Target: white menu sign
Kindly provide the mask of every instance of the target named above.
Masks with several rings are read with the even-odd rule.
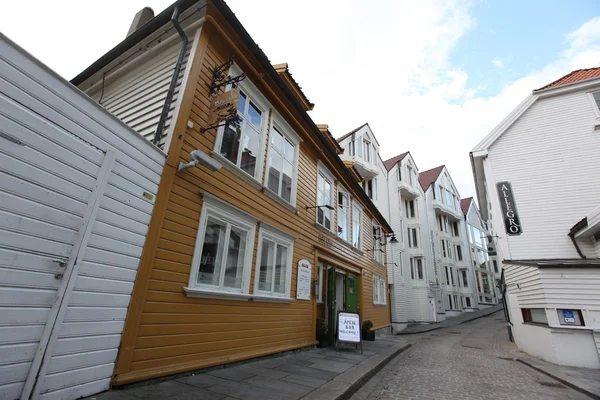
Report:
[[[338,319],[338,340],[345,342],[358,343],[361,341],[360,332],[360,327],[359,314],[352,313],[340,312]]]
[[[301,300],[310,300],[311,296],[312,271],[312,267],[309,261],[303,259],[298,262],[297,281],[297,288],[296,299]]]

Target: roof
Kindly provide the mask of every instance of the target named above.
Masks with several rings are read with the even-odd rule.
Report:
[[[460,205],[463,212],[463,214],[467,215],[468,212],[471,204],[473,200],[473,197],[469,197],[460,200]]]
[[[317,126],[321,132],[325,135],[326,138],[335,149],[336,147],[337,154],[343,154],[344,150],[339,144],[333,136],[328,128],[328,124],[317,124]]]
[[[442,171],[445,167],[445,165],[442,165],[435,168],[419,173],[419,182],[423,190],[426,191],[432,183],[436,181]]]
[[[390,233],[394,231],[376,206],[356,180],[354,175],[346,166],[338,155],[337,150],[316,125],[294,93],[273,67],[267,56],[252,38],[226,3],[222,0],[211,0],[211,4],[236,33],[240,41],[249,49],[249,53],[254,56],[264,72],[264,76],[270,78],[274,84],[284,95],[298,112],[301,118],[321,141],[325,152],[329,153],[332,164],[337,164],[341,173],[346,175],[347,179],[354,186],[356,194],[364,205],[368,208],[384,229]],[[116,59],[132,47],[169,22],[175,6],[180,7],[181,13],[194,4],[199,0],[178,0],[162,12],[129,36],[71,81],[74,86],[78,85]]]
[[[395,166],[395,165],[406,157],[409,153],[410,152],[405,152],[389,159],[383,162],[384,165],[388,172],[389,171]]]
[[[537,91],[552,88],[569,84],[589,79],[600,77],[600,67],[593,68],[583,69],[576,70],[541,88],[534,90],[534,92]]]
[[[587,258],[585,259],[579,258],[573,259],[539,259],[517,260],[503,260],[502,263],[509,265],[514,265],[543,268],[577,267],[590,268],[600,268],[600,258]]]
[[[304,107],[306,111],[311,111],[314,107],[314,103],[310,102],[302,90],[300,86],[294,78],[290,71],[287,63],[273,65],[274,69],[278,72],[290,87],[293,92],[296,92],[297,96]]]
[[[360,126],[356,128],[350,132],[342,136],[337,139],[335,139],[339,142],[343,141],[345,139],[349,136],[353,134],[364,127],[368,125],[368,123],[365,123]]]

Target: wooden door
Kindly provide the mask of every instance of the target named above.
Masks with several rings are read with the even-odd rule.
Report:
[[[359,290],[358,279],[355,275],[347,274],[345,282],[345,311],[357,313],[359,312]]]

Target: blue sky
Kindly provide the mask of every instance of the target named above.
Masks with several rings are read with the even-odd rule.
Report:
[[[469,86],[478,90],[479,95],[486,97],[496,95],[504,86],[517,79],[541,68],[555,59],[565,45],[565,34],[575,30],[592,17],[600,14],[600,1],[596,0],[505,0],[501,1],[481,0],[473,2],[471,13],[475,21],[475,27],[460,39],[450,57],[450,63],[463,69],[469,75]],[[495,66],[493,60],[499,61]]]

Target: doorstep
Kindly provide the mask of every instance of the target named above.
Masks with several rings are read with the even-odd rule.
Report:
[[[314,349],[273,358],[266,359],[185,376],[178,375],[171,380],[141,386],[137,385],[90,396],[88,400],[106,400],[165,399],[176,400],[180,399],[211,400],[243,399],[248,400],[347,399],[388,363],[396,355],[410,346],[408,340],[397,336],[377,337],[375,342],[363,342],[363,354],[351,346],[344,346],[337,351],[332,348]]]

